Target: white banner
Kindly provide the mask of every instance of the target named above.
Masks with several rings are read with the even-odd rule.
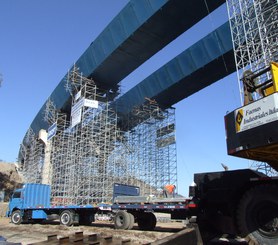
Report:
[[[94,100],[85,99],[84,104],[84,106],[92,108],[98,108],[98,101]]]
[[[76,111],[80,110],[84,105],[84,97],[82,97],[77,103],[72,106],[71,113],[72,114]]]
[[[93,108],[98,108],[98,101],[94,100],[86,99],[83,97],[80,98],[78,102],[73,105],[71,111],[71,127],[73,127],[81,122],[81,118],[82,110],[83,106]]]
[[[76,93],[75,97],[75,101],[77,101],[81,96],[81,91],[77,92],[79,93]]]
[[[276,93],[261,99],[243,107],[235,111],[235,112],[236,133],[241,132],[273,121],[278,120],[278,94]]]
[[[71,116],[71,127],[73,127],[81,122],[81,110],[82,112],[81,108],[78,110],[72,111]]]
[[[47,141],[48,140],[49,140],[55,136],[57,131],[57,123],[55,123],[51,125],[48,129]]]
[[[84,98],[82,97],[77,103],[72,106],[71,111],[71,127],[73,127],[79,123],[81,122],[81,116],[82,108],[84,104]]]

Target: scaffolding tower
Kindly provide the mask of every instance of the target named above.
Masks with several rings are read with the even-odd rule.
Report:
[[[231,31],[238,79],[240,81],[245,74],[257,72],[262,69],[270,65],[270,61],[278,61],[278,50],[277,46],[278,38],[278,5],[277,0],[227,0],[227,6]],[[257,80],[257,84],[259,84],[270,78],[270,72],[266,73],[266,77],[262,76]],[[241,102],[243,102],[243,93],[244,89],[242,83],[239,82],[239,87],[241,95]],[[254,96],[260,96],[257,92]]]
[[[103,93],[99,93],[93,80],[85,78],[79,72],[75,66],[72,71],[68,74],[66,88],[72,96],[71,116],[69,121],[66,115],[60,115],[55,123],[57,126],[57,134],[52,138],[51,149],[52,181],[51,180],[52,189],[52,202],[55,204],[83,204],[105,202],[112,199],[112,182],[109,181],[108,170],[108,158],[113,150],[116,139],[116,113],[111,110],[108,106],[108,102],[103,97]]]
[[[93,80],[82,76],[76,66],[68,74],[65,89],[70,93],[72,98],[70,115],[57,110],[54,102],[49,99],[46,104],[44,119],[49,126],[47,136],[42,140],[38,140],[34,133],[30,130],[25,139],[26,146],[22,145],[21,150],[25,160],[21,166],[27,182],[50,184],[51,188],[52,204],[61,205],[73,204],[82,205],[113,201],[113,185],[117,183],[139,186],[141,190],[141,195],[157,195],[162,194],[162,188],[169,183],[177,185],[177,172],[175,134],[175,112],[173,108],[162,110],[156,102],[147,98],[143,105],[134,107],[131,112],[124,116],[117,112],[111,103],[115,96],[111,96],[111,92],[99,90]]]
[[[277,171],[273,169],[270,165],[264,162],[255,161],[251,161],[250,168],[255,170],[261,172],[265,173],[267,176],[272,177],[276,176],[278,175]]]
[[[266,68],[270,66],[270,62],[277,62],[278,60],[278,8],[278,4],[277,0],[227,0],[227,6],[232,37],[234,53],[241,97],[241,103],[247,104],[247,103],[258,99],[262,97],[262,93],[258,89],[249,95],[247,97],[244,85],[240,80],[248,82],[248,79],[253,76],[254,73],[262,75],[256,77],[255,86],[262,85],[268,82],[271,77],[270,71],[264,72]],[[267,175],[271,175],[274,171],[266,163],[256,162],[252,162],[251,168],[265,172]]]
[[[164,186],[168,184],[175,184],[177,187],[177,171],[176,152],[175,129],[175,112],[174,108],[162,110],[156,102],[156,101],[146,98],[145,103],[141,106],[134,107],[121,126],[125,132],[128,162],[130,162],[129,178],[128,183],[140,187],[142,195],[160,195]]]
[[[42,179],[42,173],[44,161],[44,150],[45,150],[44,146],[45,146],[43,142],[39,139],[39,136],[35,134],[31,128],[29,128],[25,137],[22,144],[20,146],[20,154],[22,155],[22,159],[19,165],[20,167],[20,172],[22,173],[23,179],[26,182],[37,183],[41,183]]]

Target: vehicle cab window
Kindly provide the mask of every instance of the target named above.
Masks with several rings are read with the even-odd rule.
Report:
[[[21,192],[14,192],[13,197],[14,198],[20,198],[21,196]]]

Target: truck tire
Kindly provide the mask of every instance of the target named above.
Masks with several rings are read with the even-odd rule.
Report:
[[[154,230],[154,229],[156,226],[156,221],[157,223],[156,217],[153,213],[149,212],[146,212],[141,214],[137,217],[137,221],[139,228],[139,229],[144,230]]]
[[[125,230],[129,228],[131,224],[131,217],[129,213],[125,211],[120,210],[120,211],[117,212],[114,219],[114,223],[115,229],[121,229]]]
[[[11,222],[14,224],[18,225],[22,223],[23,219],[22,220],[21,211],[19,210],[15,210],[17,211],[12,212],[11,218]]]
[[[133,228],[135,221],[134,215],[130,213],[128,213],[130,217],[130,223],[127,229],[130,230]]]
[[[71,226],[73,223],[73,213],[69,210],[65,210],[61,213],[60,218],[60,224],[68,226]]]
[[[274,185],[261,185],[253,188],[246,192],[240,201],[237,209],[237,213],[236,217],[238,229],[242,236],[247,238],[245,239],[251,243],[269,245],[274,245],[278,244],[278,186]]]

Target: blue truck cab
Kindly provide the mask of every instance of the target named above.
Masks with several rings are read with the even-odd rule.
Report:
[[[19,224],[23,221],[28,221],[29,219],[36,220],[42,220],[47,218],[47,214],[45,212],[43,208],[50,207],[50,186],[41,184],[27,183],[20,189],[15,190],[11,197],[6,215],[7,217],[11,217],[12,223]]]

